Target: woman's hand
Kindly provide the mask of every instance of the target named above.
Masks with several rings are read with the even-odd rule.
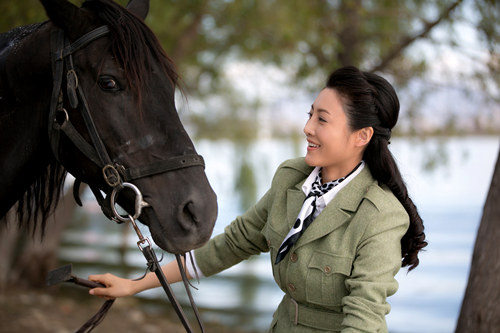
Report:
[[[135,294],[133,286],[135,281],[127,279],[124,279],[109,273],[102,275],[91,275],[87,278],[92,281],[101,283],[105,285],[105,288],[94,288],[89,291],[90,294],[102,297],[109,299],[112,299],[125,296],[129,296]]]
[[[109,273],[102,275],[91,275],[87,278],[92,281],[101,283],[105,285],[105,288],[94,288],[89,291],[90,294],[111,299],[126,296],[130,296],[145,290],[153,288],[160,287],[161,285],[155,273],[151,272],[139,280],[124,279]],[[172,261],[161,267],[169,283],[174,283],[182,280],[181,275],[176,261]],[[191,278],[189,274],[187,278]]]

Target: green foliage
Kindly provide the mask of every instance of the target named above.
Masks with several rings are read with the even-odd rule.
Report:
[[[377,69],[408,80],[409,74],[422,73],[425,69],[425,63],[406,54],[402,48],[390,63],[382,64],[388,53],[398,49],[401,43],[420,32],[428,21],[436,20],[452,1],[386,0],[382,1],[324,1],[320,0],[302,1],[275,0],[271,1],[229,1],[223,0],[201,1],[176,1],[152,0],[151,8],[156,8],[147,20],[161,40],[167,51],[181,68],[188,86],[200,92],[207,91],[197,84],[203,78],[211,82],[207,89],[212,92],[217,85],[223,63],[228,60],[239,59],[249,59],[277,65],[291,71],[298,83],[321,72],[322,76],[337,67],[352,64],[368,70]],[[310,89],[317,90],[321,82],[317,81]]]
[[[487,64],[489,72],[483,73],[479,73],[479,81],[482,83],[492,81],[496,91],[496,103],[500,102],[500,94],[499,90],[500,84],[500,7],[500,1],[494,0],[475,1],[475,8],[479,14],[478,30],[480,31],[481,37],[487,46],[490,58]],[[492,89],[486,85],[488,84],[483,84],[483,88],[489,90]]]
[[[459,0],[328,0],[237,0],[150,0],[150,12],[146,22],[156,34],[167,52],[177,65],[189,97],[203,101],[217,94],[230,101],[214,109],[204,109],[194,115],[191,123],[207,136],[213,134],[250,139],[257,131],[250,126],[258,126],[250,115],[241,126],[234,125],[246,109],[253,108],[255,101],[233,103],[242,94],[227,84],[226,69],[227,62],[244,61],[255,61],[279,67],[290,75],[289,86],[315,92],[322,87],[325,75],[337,67],[352,64],[368,71],[384,72],[400,90],[413,81],[427,76],[431,59],[423,48],[414,48],[420,41],[435,52],[445,44],[460,50],[456,27],[462,24],[475,27],[480,33],[481,41],[489,55],[484,65],[467,74],[461,80],[475,82],[496,104],[500,99],[500,7],[500,2],[493,0],[477,0],[472,3]],[[1,15],[0,30],[5,31],[14,26],[46,20],[42,5],[37,0],[5,1],[0,2]],[[438,27],[448,29],[438,37],[435,33]],[[120,4],[125,5],[129,0],[118,0]],[[83,0],[71,0],[76,4],[81,4]]]
[[[266,1],[252,0],[229,1],[224,0],[151,0],[150,13],[146,21],[159,38],[167,52],[178,65],[187,85],[200,93],[213,92],[225,61],[237,59],[250,59],[281,66],[292,72],[298,81],[322,73],[322,77],[336,67],[351,64],[370,70],[376,68],[405,82],[412,76],[425,72],[426,64],[421,58],[415,57],[408,51],[410,45],[401,47],[404,42],[412,38],[431,38],[423,31],[429,23],[435,21],[440,25],[456,23],[458,15],[453,15],[461,5],[461,1],[408,0],[404,1],[394,0],[371,1],[367,0],[333,1],[314,0],[308,1],[273,0]],[[0,25],[2,32],[19,25],[37,22],[47,18],[38,0],[1,1],[2,19]],[[499,2],[492,0],[480,0],[473,3],[478,17],[476,23],[492,53],[498,54],[500,29],[497,23],[500,18]],[[397,51],[397,55],[386,64],[382,64],[389,53]],[[126,5],[127,0],[117,0],[121,5]],[[72,0],[76,4],[81,4],[83,0]],[[211,84],[203,86],[207,79]],[[456,4],[452,11],[448,9]]]
[[[24,25],[30,23],[36,23],[47,19],[47,17],[39,0],[10,1],[4,0],[0,2],[0,11],[2,14],[2,18],[0,21],[0,32],[4,32],[9,30],[14,27]]]

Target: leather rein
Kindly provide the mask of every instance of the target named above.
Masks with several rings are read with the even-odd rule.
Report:
[[[60,161],[60,140],[61,132],[90,160],[100,168],[104,179],[109,188],[106,189],[106,199],[102,195],[100,187],[90,186],[104,214],[110,219],[118,223],[130,222],[139,237],[137,244],[147,261],[148,269],[156,274],[173,307],[187,332],[193,332],[186,317],[169,284],[164,275],[155,253],[148,238],[144,237],[134,221],[139,218],[142,208],[149,206],[143,199],[140,190],[129,181],[145,177],[180,169],[196,166],[205,166],[202,156],[195,154],[178,156],[150,164],[137,167],[126,167],[112,161],[99,135],[91,114],[83,91],[78,83],[78,77],[73,62],[72,55],[92,42],[108,34],[111,30],[106,26],[102,26],[87,33],[71,44],[62,29],[55,29],[51,34],[51,59],[53,75],[53,88],[51,97],[48,130],[50,144],[55,157]],[[71,109],[79,109],[91,140],[91,144],[81,135],[71,123],[68,112],[63,106],[64,100],[62,85],[64,73],[66,76],[66,93]],[[115,204],[118,193],[125,188],[131,188],[135,194],[135,211],[133,215],[121,216],[116,210]],[[77,332],[89,332],[101,322],[114,300],[107,300],[99,312],[80,328]],[[201,331],[205,331],[189,288],[189,283],[180,256],[176,257],[186,290]],[[76,202],[81,206],[78,190],[81,180],[76,179],[73,191]]]

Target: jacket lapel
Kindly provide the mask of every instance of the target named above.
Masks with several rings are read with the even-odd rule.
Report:
[[[296,247],[300,247],[324,236],[332,232],[351,219],[351,216],[355,214],[368,188],[374,181],[366,165],[362,172],[340,191],[311,224],[297,242]],[[295,216],[295,219],[302,205],[302,201]],[[303,194],[302,200],[306,197]]]
[[[320,214],[312,223],[306,230],[296,243],[296,247],[300,247],[324,236],[332,232],[339,227],[345,223],[349,220],[352,214],[348,212],[343,210],[341,207],[333,205],[333,200]]]
[[[305,179],[298,184],[294,188],[288,189],[287,194],[287,225],[288,225],[285,236],[291,228],[292,228],[296,221],[298,215],[302,207],[305,196],[304,192],[302,190],[302,186],[305,181]]]

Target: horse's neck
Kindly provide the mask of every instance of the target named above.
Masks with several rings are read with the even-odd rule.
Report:
[[[6,40],[5,34],[0,41],[9,49],[3,52],[4,68],[0,75],[0,137],[0,168],[2,172],[0,176],[0,206],[19,197],[40,175],[45,169],[48,163],[49,146],[47,133],[49,104],[51,91],[51,75],[49,30],[47,26],[35,31],[15,44]]]
[[[50,42],[50,24],[36,24],[23,27],[18,27],[4,34],[0,35],[0,65],[4,67],[0,69],[2,76],[2,81],[1,85],[8,94],[2,98],[25,109],[29,106],[40,104],[47,104],[50,98],[51,83]],[[49,90],[49,94],[45,93]]]
[[[0,34],[0,90],[3,90],[3,94],[0,97],[6,98],[10,97],[9,90],[8,92],[9,85],[7,73],[7,61],[13,57],[22,56],[19,52],[25,52],[26,50],[23,46],[30,36],[35,37],[33,36],[45,35],[48,27],[45,23],[38,23],[14,28],[4,33]],[[38,40],[38,43],[32,44],[32,48],[35,52],[40,49],[39,45],[41,45],[43,40]],[[39,30],[45,25],[45,29]],[[30,45],[29,41],[27,45]],[[32,40],[37,40],[32,38]]]

